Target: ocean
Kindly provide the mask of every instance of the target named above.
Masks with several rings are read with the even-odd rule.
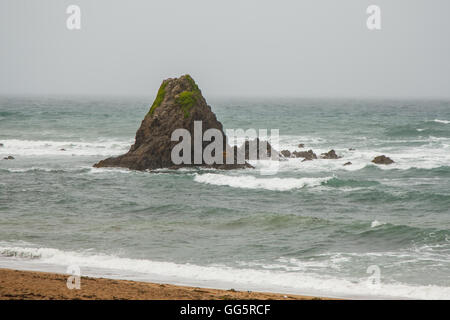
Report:
[[[79,267],[83,275],[242,290],[254,290],[354,298],[374,298],[450,299],[450,101],[430,100],[406,100],[213,98],[207,100],[226,129],[249,128],[280,129],[280,149],[297,150],[300,143],[317,154],[334,149],[342,159],[303,161],[299,158],[280,162],[279,171],[274,175],[261,175],[257,168],[228,171],[202,169],[158,170],[154,172],[140,172],[123,169],[96,169],[93,164],[107,157],[125,153],[133,142],[136,131],[152,102],[152,97],[0,97],[0,190],[0,267],[65,273],[69,265]],[[376,156],[385,154],[396,162],[388,166],[375,165],[370,161]],[[2,160],[11,154],[15,160]],[[263,164],[253,161],[256,168]]]

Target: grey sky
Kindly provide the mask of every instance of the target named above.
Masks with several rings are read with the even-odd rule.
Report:
[[[303,0],[126,0],[38,0],[0,0],[0,94],[135,94],[154,95],[162,79],[190,73],[207,95],[240,96],[278,96],[419,97],[450,97],[450,0]],[[82,13],[82,28],[79,32],[66,30],[66,7],[71,4],[80,5]],[[366,27],[366,8],[371,4],[380,5],[382,12],[382,31],[369,31]]]

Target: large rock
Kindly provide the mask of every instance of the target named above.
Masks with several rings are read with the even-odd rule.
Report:
[[[373,163],[378,164],[388,165],[394,163],[394,161],[388,157],[384,156],[386,155],[376,156],[372,161]]]
[[[291,154],[297,158],[304,158],[303,162],[304,161],[307,161],[315,159],[317,159],[317,155],[312,151],[314,150],[309,150],[307,151],[295,151]]]
[[[226,164],[225,157],[230,155],[233,150],[226,142],[226,137],[223,131],[223,127],[207,104],[200,90],[194,80],[188,74],[179,78],[163,80],[155,100],[136,133],[135,142],[127,153],[123,155],[106,159],[99,162],[93,167],[123,167],[131,169],[140,170],[163,168],[173,168],[197,166],[204,166],[222,169],[230,169],[252,167],[245,161],[239,165],[234,152],[234,158]],[[223,164],[206,164],[202,158],[200,163],[194,165],[194,121],[202,121],[201,136],[208,129],[212,128],[217,129],[222,133],[224,140]],[[192,163],[175,165],[172,161],[171,154],[173,148],[180,141],[171,141],[171,136],[174,130],[183,128],[188,130],[191,135],[191,155]],[[202,150],[212,142],[206,141],[202,143]]]
[[[322,159],[337,159],[342,158],[336,154],[335,150],[330,150],[330,151],[326,153],[322,153],[321,156]]]

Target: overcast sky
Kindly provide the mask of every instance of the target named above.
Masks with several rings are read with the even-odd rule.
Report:
[[[206,95],[237,96],[396,97],[450,97],[450,0],[270,0],[59,0],[0,0],[0,94],[95,94],[154,95],[162,80],[188,73],[192,75]],[[382,13],[382,31],[369,31],[366,26],[366,9],[371,4],[380,5]],[[81,7],[81,31],[69,31],[66,27],[66,9],[71,3]]]

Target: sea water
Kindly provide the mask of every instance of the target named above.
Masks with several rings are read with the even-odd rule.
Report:
[[[278,174],[261,176],[259,170],[249,169],[229,171],[199,169],[161,170],[154,172],[141,172],[122,169],[96,169],[91,166],[103,158],[125,153],[134,141],[135,134],[152,101],[150,97],[1,97],[0,103],[0,170],[0,267],[60,272],[74,264],[85,275],[244,290],[259,290],[341,297],[450,299],[450,101],[426,100],[290,99],[224,98],[208,99],[219,120],[229,129],[280,129],[280,149],[297,150],[300,142],[317,154],[334,149],[342,159],[301,162],[301,158],[281,161]],[[396,162],[388,166],[374,165],[370,160],[384,153]],[[370,284],[374,275],[371,270],[379,270],[379,285]],[[16,160],[2,160],[11,154]]]

